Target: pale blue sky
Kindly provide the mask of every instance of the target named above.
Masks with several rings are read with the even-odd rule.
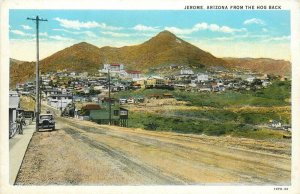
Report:
[[[48,19],[48,22],[41,22],[40,27],[41,49],[41,57],[46,57],[59,50],[71,45],[82,41],[86,41],[99,47],[106,46],[117,46],[117,47],[142,43],[163,30],[169,30],[179,37],[217,56],[248,57],[266,57],[288,59],[290,58],[290,12],[285,10],[275,11],[246,11],[188,10],[168,11],[158,10],[146,11],[148,10],[132,11],[128,10],[124,11],[110,10],[10,10],[9,19],[9,24],[10,28],[9,32],[12,57],[23,60],[34,60],[34,54],[29,53],[28,48],[34,46],[35,25],[33,21],[26,20],[27,17],[34,17],[38,15],[43,18]]]

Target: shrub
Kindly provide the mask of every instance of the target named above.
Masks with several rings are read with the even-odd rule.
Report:
[[[152,122],[149,123],[145,124],[144,125],[146,130],[155,130],[159,127],[156,123]]]

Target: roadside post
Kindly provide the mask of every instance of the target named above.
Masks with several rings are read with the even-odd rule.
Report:
[[[36,117],[36,132],[38,132],[39,115],[40,111],[40,99],[39,101],[40,94],[39,89],[40,91],[39,84],[40,81],[39,76],[39,22],[42,21],[49,21],[46,19],[39,18],[39,16],[36,16],[36,18],[29,18],[28,16],[27,20],[31,20],[35,21],[36,25],[36,58],[37,56],[36,65],[36,103],[35,107]]]

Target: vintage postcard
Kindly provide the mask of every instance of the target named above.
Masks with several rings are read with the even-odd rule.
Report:
[[[299,149],[298,115],[299,99],[299,25],[299,2],[295,1],[165,1],[114,1],[109,2],[61,1],[4,1],[1,5],[1,81],[1,180],[0,193],[104,193],[198,193],[202,192],[217,193],[299,193],[299,172],[297,168]]]

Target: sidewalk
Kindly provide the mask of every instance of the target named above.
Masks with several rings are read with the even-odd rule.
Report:
[[[23,160],[26,151],[29,143],[35,130],[35,122],[32,122],[31,124],[24,127],[23,131],[23,135],[16,134],[14,137],[9,140],[9,183],[13,185],[16,179],[18,172]]]

